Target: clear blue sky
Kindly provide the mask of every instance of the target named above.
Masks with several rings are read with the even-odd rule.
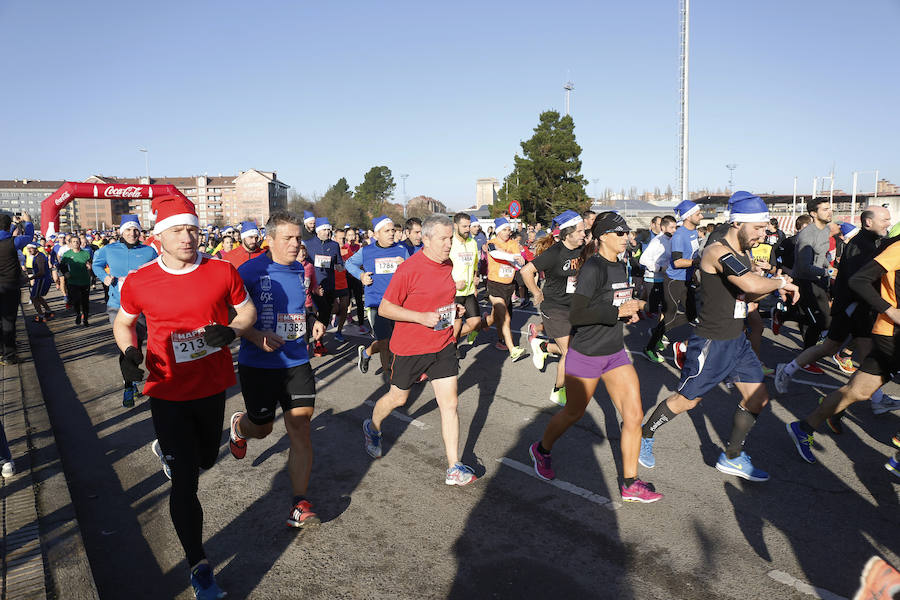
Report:
[[[572,107],[586,178],[611,189],[676,187],[676,136],[678,112],[678,0],[635,2],[193,2],[131,2],[0,0],[0,178],[82,179],[93,173],[134,177],[144,173],[144,157],[136,148],[149,148],[152,175],[226,174],[249,168],[272,170],[303,194],[322,193],[342,175],[354,186],[372,165],[388,165],[396,176],[408,172],[407,195],[429,194],[455,209],[474,204],[476,178],[504,176],[521,139],[529,138],[541,110],[563,108],[563,82],[574,80]],[[836,164],[836,185],[849,191],[852,170],[879,169],[882,176],[900,183],[900,79],[898,67],[899,0],[730,2],[693,0],[691,23],[691,188],[727,186],[727,163],[737,163],[736,186],[756,191],[790,193],[795,174],[804,193]],[[865,175],[864,189],[873,189],[873,175]]]

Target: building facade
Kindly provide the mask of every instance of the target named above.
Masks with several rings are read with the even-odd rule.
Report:
[[[479,178],[476,182],[476,209],[485,206],[492,206],[498,199],[498,193],[500,189],[500,181],[496,178]]]
[[[13,180],[0,180],[0,212],[14,216],[27,211],[37,226],[40,224],[41,210],[41,202],[58,189],[65,182],[56,180],[43,180],[15,179]],[[74,207],[70,204],[60,212],[60,226],[72,229],[74,221]]]

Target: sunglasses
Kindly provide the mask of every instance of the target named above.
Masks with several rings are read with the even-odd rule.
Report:
[[[609,231],[600,235],[610,234],[608,233],[613,233],[617,235],[619,237],[625,236],[627,233],[628,232],[618,231]]]

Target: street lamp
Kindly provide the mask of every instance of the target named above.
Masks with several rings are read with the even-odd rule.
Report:
[[[138,148],[139,151],[145,154],[145,160],[146,174],[147,184],[150,185],[149,158],[149,150],[142,148]]]

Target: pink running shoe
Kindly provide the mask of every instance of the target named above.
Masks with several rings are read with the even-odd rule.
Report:
[[[621,488],[622,501],[629,502],[651,503],[661,499],[663,495],[651,490],[647,483],[639,479],[635,479],[631,486],[626,488],[623,484]]]
[[[555,477],[555,473],[552,468],[551,456],[542,454],[538,449],[539,442],[534,442],[529,448],[529,453],[533,462],[535,472],[539,478],[546,480],[553,480]]]

